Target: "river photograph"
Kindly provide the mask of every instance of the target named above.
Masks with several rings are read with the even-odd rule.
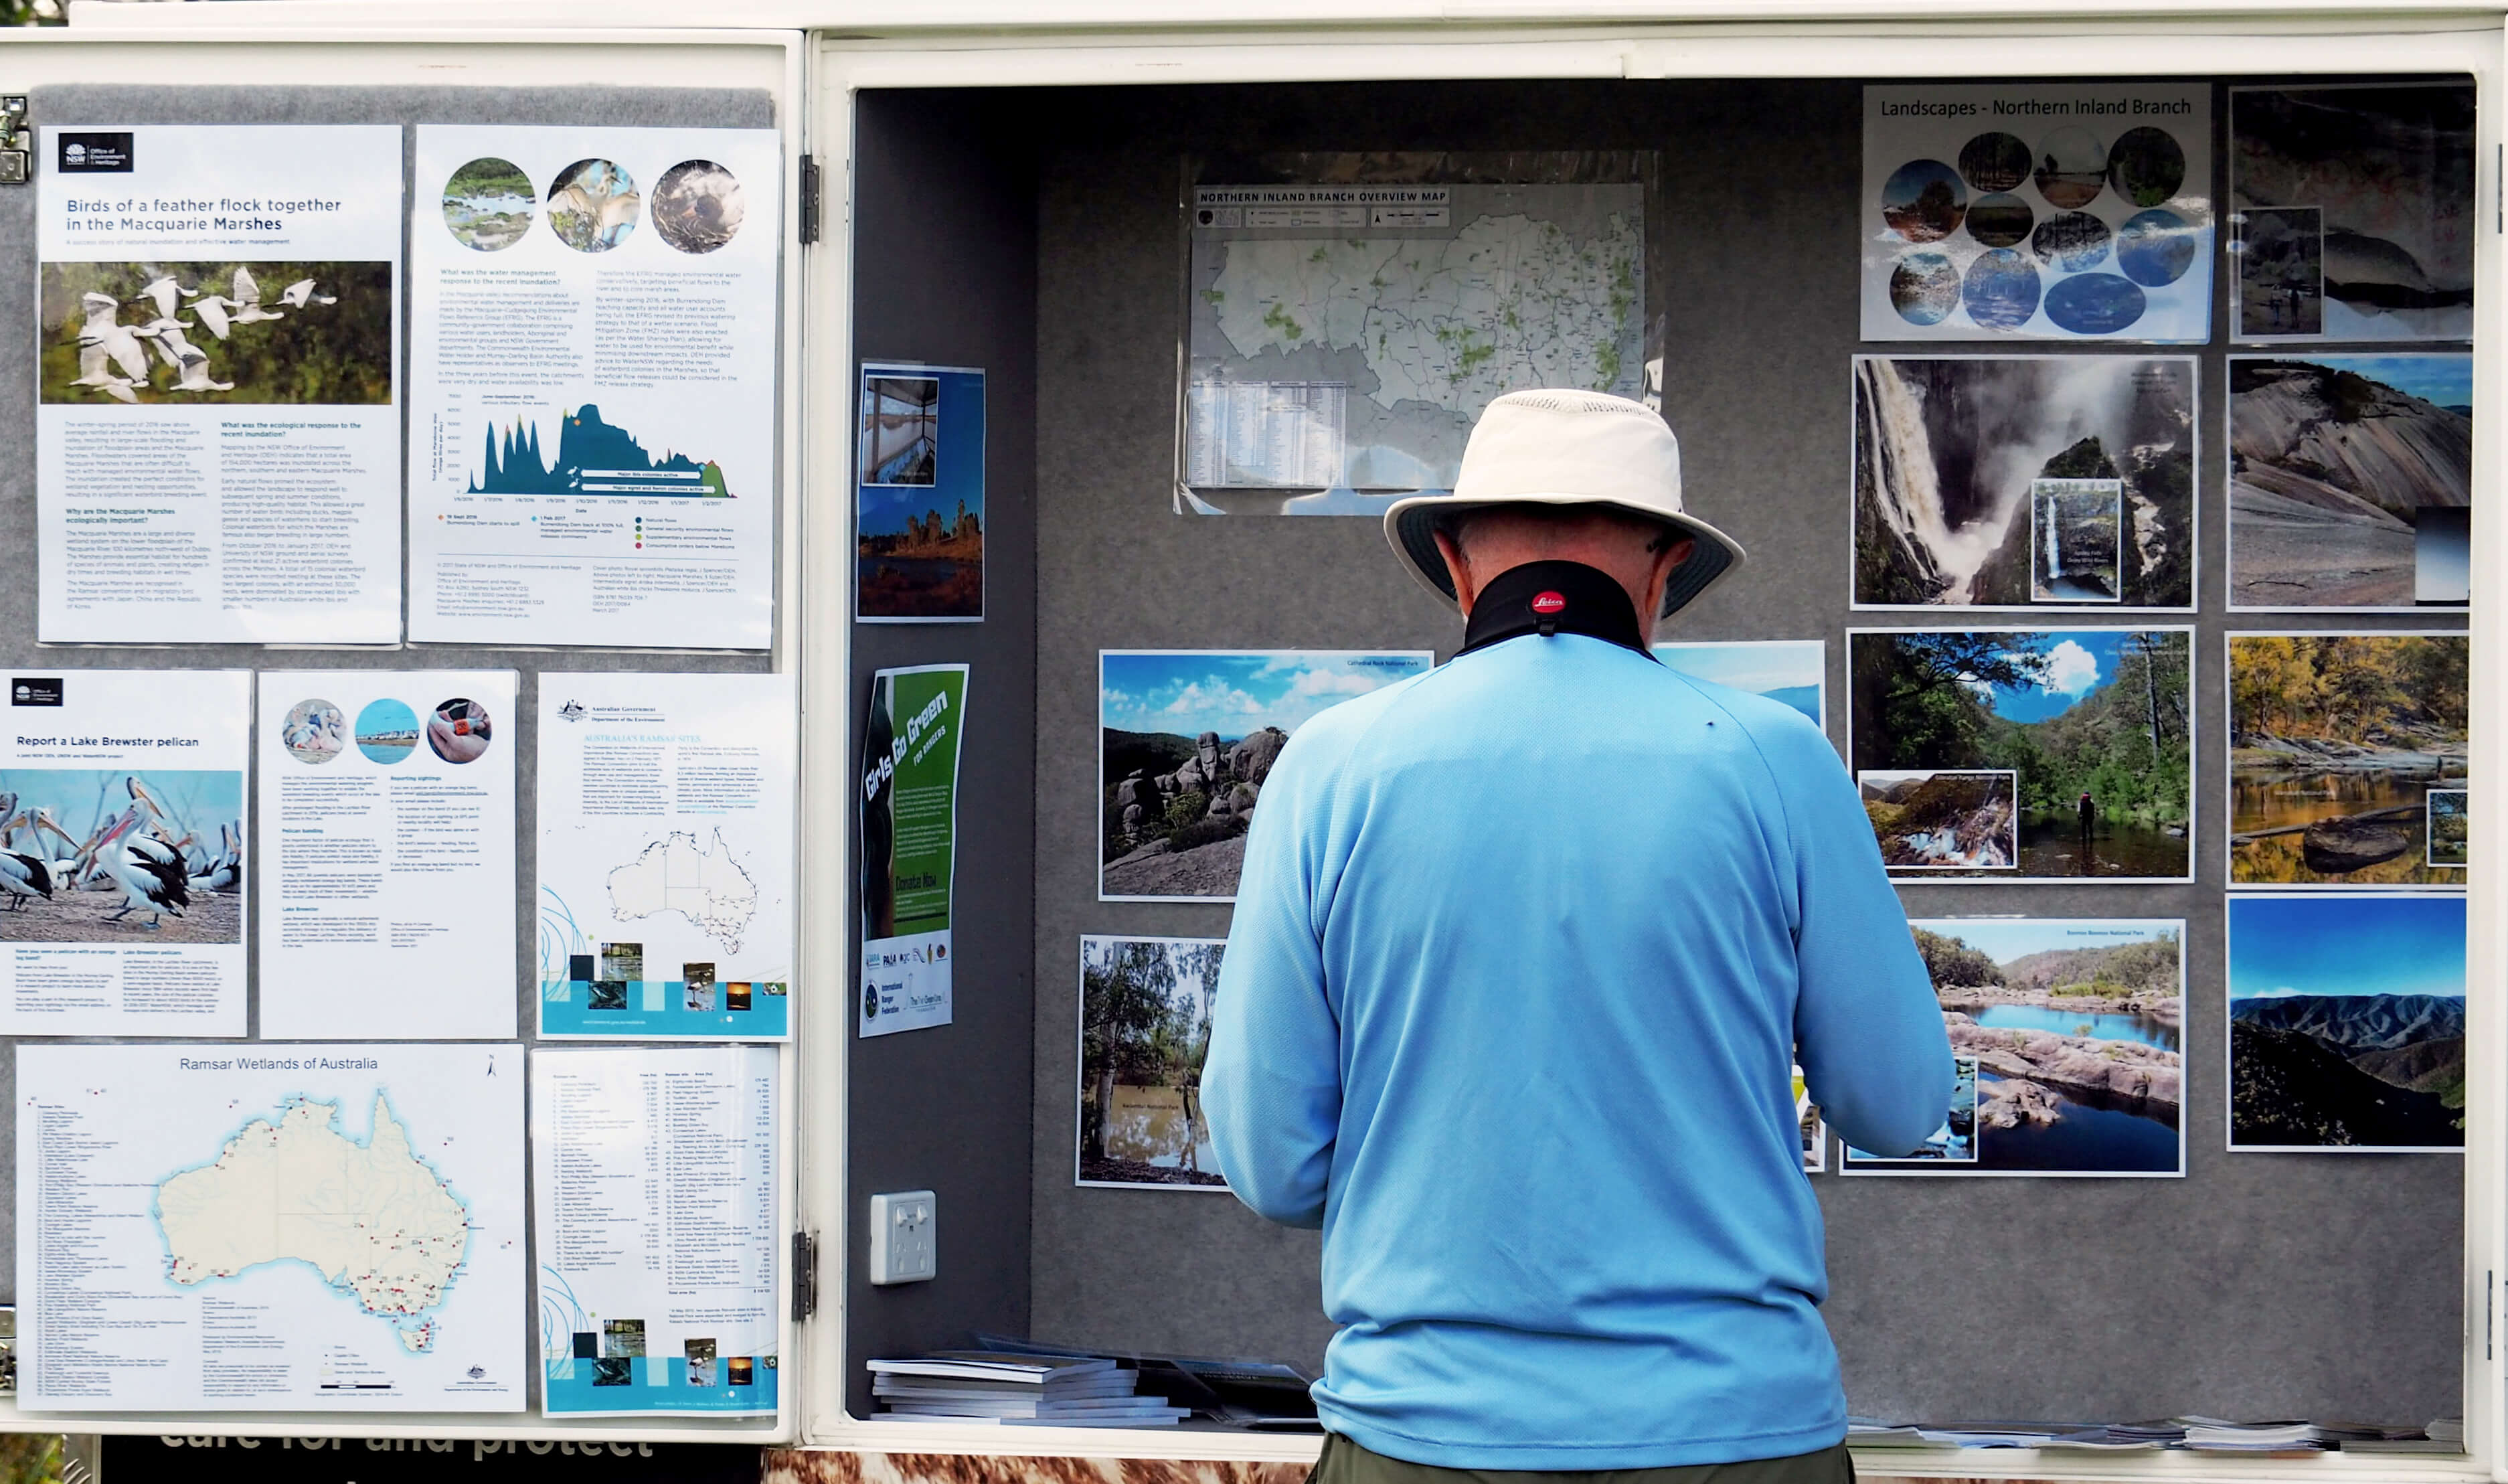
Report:
[[[2188,880],[2193,875],[2191,636],[2185,629],[1854,630],[1849,633],[1850,758],[1868,815],[1894,874],[2015,879]],[[1976,778],[1991,774],[2013,779],[2015,791],[1969,801],[1946,785],[1913,780]]]
[[[1911,1159],[1887,1160],[1853,1151],[1846,1168],[1859,1172],[1945,1172],[2170,1176],[2183,1173],[2184,923],[2176,919],[2042,918],[1942,918],[1911,923],[1957,1057],[1976,1063],[1972,1158],[1955,1166],[1930,1151]]]
[[[2461,867],[2429,859],[2432,793],[2451,795],[2465,788],[2469,762],[2468,641],[2464,634],[2232,634],[2228,641],[2230,683],[2230,861],[2231,885],[2461,885]]]
[[[1080,1185],[1224,1190],[1199,1096],[1225,946],[1221,940],[1088,936],[1082,939],[1076,1182]]]

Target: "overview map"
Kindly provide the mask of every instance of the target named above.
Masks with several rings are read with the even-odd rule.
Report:
[[[1530,387],[1583,388],[1636,397],[1641,391],[1645,319],[1643,187],[1603,184],[1198,188],[1194,211],[1183,507],[1207,513],[1370,514],[1404,493],[1450,487],[1473,422],[1495,395]]]

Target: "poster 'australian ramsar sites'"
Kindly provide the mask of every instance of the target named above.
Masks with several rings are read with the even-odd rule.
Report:
[[[1849,1148],[1845,1172],[1918,1174],[2183,1175],[2184,926],[2182,919],[1999,918],[1916,919],[1910,924],[1936,991],[1960,1074],[1942,1125],[1921,1149],[1904,1159]]]
[[[2002,608],[2112,606],[2118,609],[2191,610],[2194,606],[2197,364],[2193,356],[2067,354],[2008,356],[1865,355],[1854,361],[1854,603],[1857,608]]]
[[[1261,171],[1194,188],[1189,209],[1188,359],[1176,502],[1179,514],[1377,514],[1400,495],[1449,488],[1479,412],[1499,393],[1532,388],[1579,388],[1636,397],[1642,393],[1647,316],[1645,214],[1650,155],[1604,153],[1515,156],[1501,162],[1469,156],[1314,156],[1280,162],[1269,184]]]
[[[1924,880],[2044,881],[2086,877],[2114,880],[2185,881],[2193,876],[2191,631],[2182,627],[1981,630],[1900,629],[1849,631],[1850,761],[1886,863],[1894,875]]]
[[[2208,340],[2212,277],[2211,88],[2200,84],[2055,82],[2024,85],[1867,87],[1864,92],[1862,330],[1866,341],[2014,339],[2197,343]]]

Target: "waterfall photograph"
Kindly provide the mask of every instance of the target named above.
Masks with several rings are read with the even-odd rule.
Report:
[[[2193,357],[2051,355],[1989,357],[1863,355],[1854,364],[1854,606],[1859,609],[1945,608],[2019,609],[2098,604],[2135,610],[2188,610],[2194,602],[2196,375]]]

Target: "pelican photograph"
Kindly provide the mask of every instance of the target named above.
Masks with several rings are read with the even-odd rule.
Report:
[[[342,709],[330,701],[310,697],[293,705],[282,722],[282,745],[294,761],[314,766],[330,761],[339,757],[349,742],[349,723]]]
[[[243,875],[243,774],[236,770],[120,770],[0,768],[0,943],[116,943],[141,941],[198,944],[241,943]]]
[[[511,246],[527,234],[535,217],[536,191],[527,174],[510,161],[485,156],[463,165],[447,178],[441,197],[446,226],[457,241],[479,252],[496,252]]]
[[[304,405],[390,405],[395,355],[393,265],[387,262],[201,262],[43,263],[40,272],[39,400],[49,404],[189,405],[203,402]]]
[[[597,158],[578,161],[560,171],[546,196],[549,226],[566,245],[581,253],[601,253],[619,246],[634,233],[642,208],[642,197],[632,175],[613,162]]]
[[[654,229],[668,245],[682,253],[701,254],[714,251],[733,241],[745,216],[745,199],[741,183],[728,168],[712,161],[690,160],[672,167],[659,177],[649,209]]]

